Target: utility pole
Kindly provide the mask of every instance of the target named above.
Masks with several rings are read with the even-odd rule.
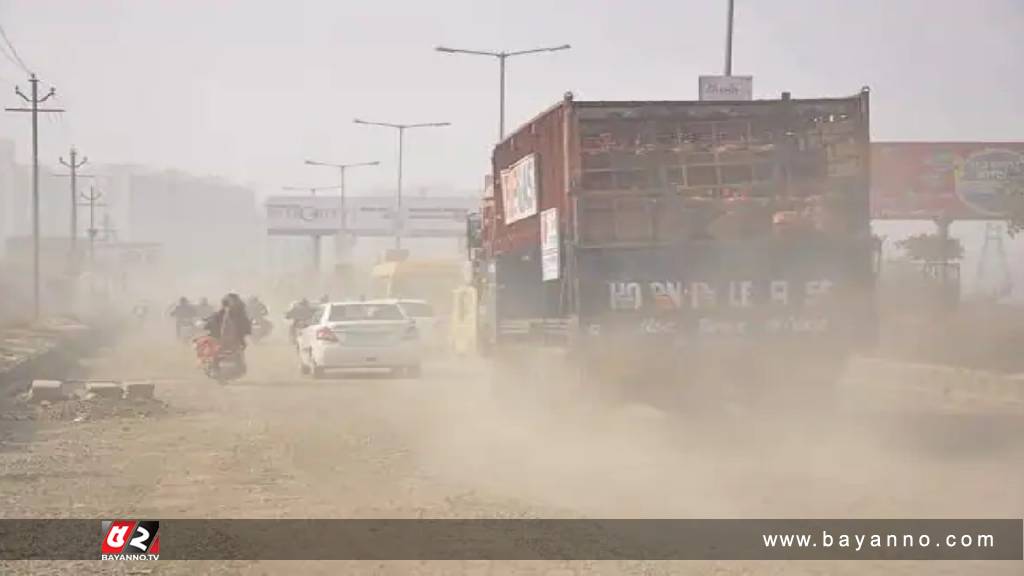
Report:
[[[73,262],[77,254],[77,207],[78,203],[77,182],[77,170],[88,162],[88,158],[83,156],[79,162],[77,159],[77,150],[72,146],[69,153],[70,161],[65,161],[63,157],[59,157],[59,162],[70,169],[70,181],[71,185],[70,192],[71,207],[70,224],[70,248]]]
[[[499,62],[499,141],[504,140],[505,124],[505,108],[506,60],[510,57],[531,54],[566,50],[572,47],[568,44],[557,46],[515,51],[491,51],[459,49],[442,46],[435,47],[436,51],[444,53],[486,56],[497,58]]]
[[[102,207],[104,205],[97,202],[103,196],[101,192],[97,191],[91,186],[88,194],[83,193],[80,198],[86,202],[81,205],[89,207],[89,226],[88,230],[89,242],[89,256],[90,270],[94,271],[95,260],[94,255],[95,242],[98,232],[95,223],[95,208],[98,206]]]
[[[726,39],[725,64],[724,76],[732,76],[732,56],[733,34],[734,12],[734,0],[728,0],[727,30]]]
[[[449,122],[409,124],[399,124],[367,121],[356,118],[352,121],[357,124],[384,127],[395,129],[398,131],[398,158],[397,181],[397,205],[394,217],[395,249],[400,251],[401,247],[402,221],[402,189],[404,134],[406,129],[450,126]]]
[[[55,89],[51,87],[44,97],[40,98],[38,92],[38,80],[35,74],[30,74],[31,96],[26,96],[16,85],[15,93],[25,101],[31,104],[31,108],[6,108],[7,111],[31,113],[32,137],[32,160],[33,164],[32,177],[32,218],[33,240],[33,317],[38,320],[40,311],[40,223],[39,219],[40,207],[38,182],[39,178],[38,149],[38,112],[63,112],[63,109],[42,109],[38,106],[48,100],[55,95]]]

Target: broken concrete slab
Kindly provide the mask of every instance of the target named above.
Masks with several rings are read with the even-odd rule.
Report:
[[[140,399],[150,399],[154,398],[155,386],[154,382],[147,380],[142,381],[127,381],[123,383],[124,391],[124,397],[131,400]]]
[[[65,390],[62,382],[54,380],[36,380],[32,382],[29,399],[34,402],[53,402],[65,399]]]
[[[123,397],[124,391],[120,383],[109,381],[101,382],[97,381],[86,383],[86,390],[88,397],[108,399],[119,399]]]

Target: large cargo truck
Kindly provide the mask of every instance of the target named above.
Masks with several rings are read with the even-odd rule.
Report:
[[[552,346],[566,348],[579,366],[608,378],[620,369],[625,377],[658,367],[693,372],[710,364],[763,368],[767,359],[792,368],[794,358],[837,366],[853,348],[872,343],[875,328],[873,245],[869,224],[869,94],[867,88],[852,97],[763,100],[737,102],[673,101],[577,101],[570,95],[508,136],[493,150],[493,194],[484,200],[478,226],[471,226],[470,242],[480,306],[479,343],[484,350],[502,351],[522,346]]]

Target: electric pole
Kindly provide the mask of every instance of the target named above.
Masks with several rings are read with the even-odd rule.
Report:
[[[44,97],[40,98],[38,92],[38,80],[35,74],[30,74],[31,97],[27,96],[16,85],[15,93],[25,101],[31,104],[31,108],[6,108],[7,111],[31,113],[32,136],[32,219],[33,241],[33,319],[39,319],[40,304],[40,207],[38,181],[39,177],[38,150],[38,112],[63,112],[63,109],[42,109],[38,106],[55,95],[55,89],[51,87]]]
[[[81,205],[89,207],[89,226],[88,230],[89,242],[89,256],[90,270],[94,272],[94,254],[95,242],[98,231],[95,225],[95,207],[104,205],[98,204],[98,200],[103,196],[101,192],[97,191],[91,186],[88,194],[83,193],[80,198],[86,202]]]
[[[77,150],[72,146],[69,153],[70,161],[65,161],[63,157],[59,157],[59,162],[70,169],[70,180],[71,184],[70,193],[71,204],[70,227],[70,248],[73,260],[77,256],[77,207],[78,203],[77,182],[77,170],[88,162],[88,158],[83,156],[79,162],[77,159]]]

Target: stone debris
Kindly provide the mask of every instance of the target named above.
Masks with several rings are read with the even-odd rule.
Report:
[[[88,382],[86,385],[87,398],[118,399],[124,398],[124,390],[119,382],[111,382]]]
[[[146,380],[144,381],[128,381],[124,382],[124,395],[125,399],[133,400],[144,399],[151,399],[154,397],[155,385],[152,381]]]
[[[63,400],[66,396],[62,381],[50,380],[36,380],[32,382],[29,398],[32,402],[53,402]]]

